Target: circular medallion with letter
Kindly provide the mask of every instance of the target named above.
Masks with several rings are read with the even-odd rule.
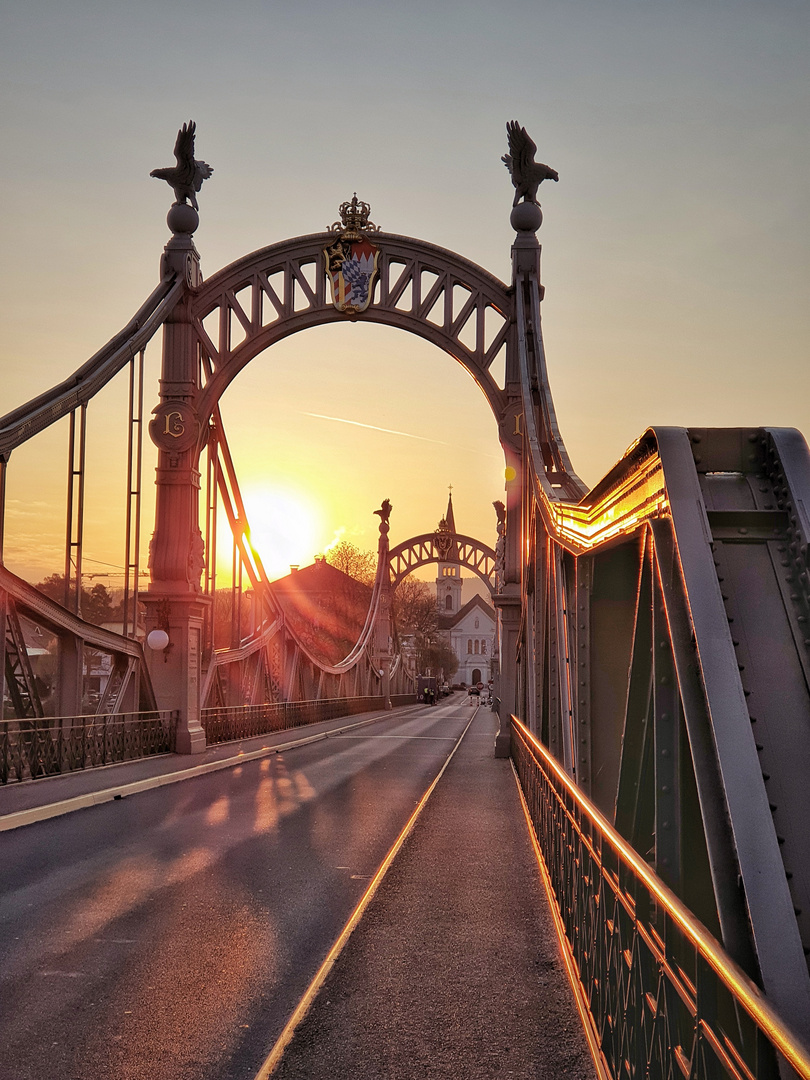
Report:
[[[182,452],[191,448],[197,442],[199,431],[199,423],[195,411],[191,405],[182,401],[164,401],[153,410],[153,418],[149,425],[150,436],[158,448],[170,452]]]

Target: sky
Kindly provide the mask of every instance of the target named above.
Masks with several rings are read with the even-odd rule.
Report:
[[[201,223],[195,237],[205,276],[265,245],[325,228],[354,191],[372,206],[372,219],[385,231],[427,239],[509,280],[512,186],[502,163],[507,119],[524,124],[561,182],[542,185],[543,325],[551,385],[563,436],[576,471],[593,485],[649,425],[782,425],[810,431],[810,197],[810,7],[805,0],[511,0],[485,2],[246,0],[119,4],[75,0],[7,2],[0,9],[0,371],[0,414],[64,379],[126,323],[156,285],[171,191],[148,172],[171,163],[176,129],[189,118],[197,122],[196,154],[215,168],[199,195]],[[386,496],[393,504],[391,543],[436,527],[452,483],[458,530],[495,543],[493,501],[503,494],[503,460],[488,404],[460,365],[421,338],[359,321],[296,334],[255,359],[229,388],[221,406],[258,547],[273,575],[345,538],[367,550],[376,547],[375,509]],[[6,556],[10,568],[35,581],[63,564],[67,428],[65,421],[14,452],[9,468]],[[113,383],[89,408],[85,569],[113,587],[123,561],[126,389]],[[159,340],[147,352],[147,412],[157,401]],[[154,455],[147,449],[143,550],[148,541]]]

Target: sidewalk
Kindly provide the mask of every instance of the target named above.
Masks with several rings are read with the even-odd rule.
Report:
[[[409,705],[390,711],[379,710],[333,719],[239,741],[211,746],[203,754],[189,755],[165,754],[33,780],[9,783],[0,787],[0,832],[163,785],[188,779],[309,742],[326,738],[330,735],[405,713],[419,706]]]
[[[273,1075],[274,1080],[406,1080],[456,1077],[473,1080],[543,1076],[544,1080],[593,1080],[595,1073],[565,971],[509,761],[492,756],[496,720],[488,710],[480,711],[359,923],[291,1041]]]

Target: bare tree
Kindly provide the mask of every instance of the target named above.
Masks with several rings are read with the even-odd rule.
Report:
[[[376,573],[377,558],[373,552],[361,550],[349,541],[343,540],[326,552],[326,559],[328,563],[349,576],[369,586],[373,585]]]
[[[412,577],[407,577],[395,589],[393,601],[393,614],[401,633],[433,636],[438,629],[438,612],[435,597],[427,583]]]
[[[445,678],[451,678],[459,666],[457,658],[439,625],[439,616],[434,593],[426,582],[408,576],[395,590],[393,604],[393,614],[400,637],[410,638],[414,652],[417,670],[423,673],[429,669],[434,673],[443,671]]]

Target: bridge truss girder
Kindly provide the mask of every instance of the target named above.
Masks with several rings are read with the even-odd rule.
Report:
[[[658,875],[723,942],[729,954],[763,986],[785,1020],[806,1037],[810,1020],[810,983],[805,956],[810,946],[810,841],[806,826],[806,780],[810,766],[810,642],[805,627],[810,614],[809,559],[810,452],[797,432],[761,429],[689,431],[663,428],[646,436],[582,504],[552,507],[544,503],[535,484],[531,494],[530,542],[522,589],[523,628],[518,647],[518,700],[534,731],[624,837],[646,858]]]
[[[25,619],[54,637],[57,643],[55,697],[48,710],[51,716],[76,717],[91,711],[97,715],[155,709],[155,701],[141,645],[135,641],[84,621],[0,565],[0,646],[3,654],[0,658],[0,701],[5,687],[14,710],[14,719],[42,718],[45,712],[20,621]],[[105,688],[91,708],[87,703],[84,680],[89,664],[89,652],[105,654],[111,659]]]
[[[200,704],[205,708],[359,697],[385,696],[384,668],[366,650],[352,666],[340,671],[326,670],[320,660],[307,652],[298,639],[289,630],[283,618],[277,618],[239,648],[216,651],[211,655],[204,678]],[[412,694],[413,687],[403,667],[395,658],[390,671],[390,695]]]
[[[810,945],[810,836],[806,827],[806,786],[810,763],[810,540],[810,451],[797,431],[650,429],[589,493],[571,471],[551,405],[540,322],[539,248],[520,235],[512,251],[522,426],[521,469],[507,488],[507,525],[521,521],[520,583],[506,583],[495,600],[501,607],[503,668],[516,664],[515,710],[603,812],[705,924],[719,932],[726,949],[764,989],[785,1021],[806,1038],[810,1032],[810,982],[806,958]]]

